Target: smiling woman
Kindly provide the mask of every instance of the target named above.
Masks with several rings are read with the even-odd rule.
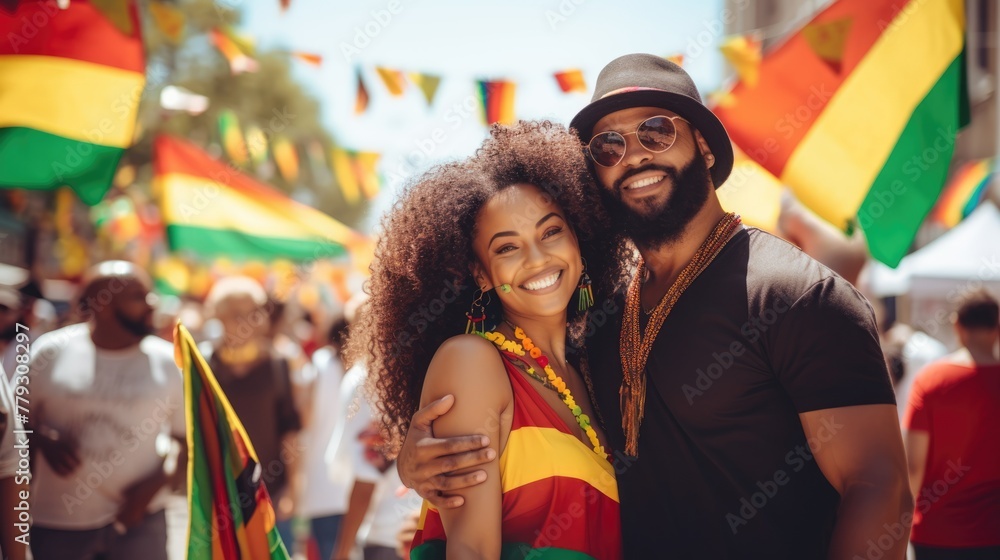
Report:
[[[386,219],[371,278],[369,307],[347,345],[350,359],[368,362],[372,387],[393,443],[399,444],[417,407],[448,394],[455,395],[455,407],[433,423],[437,437],[475,432],[487,435],[499,460],[487,470],[488,482],[464,492],[465,505],[453,510],[426,509],[411,558],[464,557],[519,558],[530,552],[542,559],[552,551],[575,558],[620,558],[617,493],[613,470],[605,457],[604,436],[591,403],[585,349],[582,338],[587,312],[569,304],[590,281],[598,301],[620,289],[630,256],[621,236],[612,233],[596,187],[587,173],[580,144],[564,127],[547,122],[522,122],[510,127],[494,126],[488,139],[472,159],[435,168],[410,187]],[[427,309],[444,288],[454,286],[459,295],[450,302]],[[571,363],[567,347],[584,349]]]

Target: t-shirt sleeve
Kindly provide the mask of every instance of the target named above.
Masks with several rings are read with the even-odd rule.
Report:
[[[786,390],[799,413],[832,408],[874,404],[895,404],[895,397],[876,331],[874,314],[867,300],[845,280],[834,276],[816,282],[791,304],[784,306],[785,311],[769,341],[771,362],[780,383]],[[780,306],[773,307],[780,312]]]
[[[930,425],[928,401],[925,387],[919,375],[915,380],[909,395],[905,413],[904,414],[902,424],[905,430],[912,430],[929,431]]]

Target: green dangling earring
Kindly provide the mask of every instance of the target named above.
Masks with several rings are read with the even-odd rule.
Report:
[[[594,300],[592,288],[592,282],[587,271],[587,267],[585,259],[582,258],[584,270],[578,286],[578,311],[582,312],[586,311],[594,305]]]

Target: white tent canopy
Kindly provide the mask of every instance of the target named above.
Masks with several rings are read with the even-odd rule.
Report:
[[[957,288],[973,288],[981,285],[995,292],[1000,290],[1000,211],[991,201],[986,201],[962,222],[945,234],[919,250],[904,258],[897,269],[893,270],[879,263],[872,270],[871,286],[874,293],[881,296],[909,294],[916,297],[945,296]]]

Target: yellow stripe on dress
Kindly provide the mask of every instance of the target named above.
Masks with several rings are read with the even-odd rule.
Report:
[[[575,437],[553,428],[539,427],[521,427],[511,432],[500,460],[502,491],[508,492],[525,485],[555,476],[579,479],[587,483],[614,501],[618,502],[618,490],[612,465],[598,456]],[[544,453],[550,460],[539,460],[539,453]]]

